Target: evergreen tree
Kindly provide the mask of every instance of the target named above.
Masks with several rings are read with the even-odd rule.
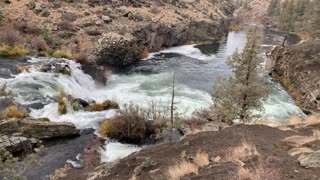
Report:
[[[253,117],[252,110],[262,110],[262,104],[261,99],[268,95],[268,89],[267,84],[263,77],[261,77],[260,70],[261,70],[260,65],[264,60],[259,56],[260,49],[260,42],[261,38],[259,28],[253,28],[248,30],[248,41],[242,53],[236,51],[228,61],[228,65],[232,68],[235,75],[233,78],[226,79],[222,79],[217,83],[215,84],[212,96],[213,101],[214,105],[213,108],[213,112],[219,120],[226,122],[230,122],[238,118],[243,122],[250,122]]]

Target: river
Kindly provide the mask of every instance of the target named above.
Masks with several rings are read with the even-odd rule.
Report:
[[[167,49],[160,52],[150,54],[148,58],[121,70],[114,69],[111,76],[105,85],[100,84],[82,71],[80,65],[72,61],[43,58],[33,58],[27,62],[23,60],[0,60],[0,85],[6,84],[16,102],[30,110],[30,115],[35,118],[46,117],[55,122],[69,121],[73,123],[80,129],[97,128],[102,121],[116,114],[114,110],[98,112],[74,112],[70,109],[69,113],[65,115],[60,115],[57,110],[57,104],[54,99],[62,90],[66,93],[78,98],[95,100],[100,103],[106,99],[112,99],[123,105],[129,103],[139,104],[146,107],[150,102],[155,100],[165,102],[170,101],[173,70],[176,74],[176,106],[178,111],[183,112],[187,115],[191,115],[194,110],[208,107],[212,104],[210,93],[216,80],[219,76],[232,77],[232,72],[226,64],[227,58],[236,50],[242,50],[246,42],[246,34],[244,30],[237,32],[230,32],[226,38],[219,43],[196,45],[188,45]],[[270,83],[271,93],[269,97],[263,104],[264,112],[257,112],[261,118],[265,117],[274,122],[280,123],[284,122],[293,115],[299,115],[303,116],[303,112],[299,109],[283,87],[276,81],[265,75]],[[51,144],[48,148],[50,153],[41,158],[44,168],[29,173],[29,177],[42,179],[72,157],[76,157],[88,137],[83,136],[75,139]],[[71,77],[60,74],[39,72],[31,68],[29,73],[17,73],[17,64],[37,64],[45,62],[55,62],[58,61],[68,63],[72,71]],[[261,54],[265,59],[265,51],[275,44],[280,44],[283,37],[265,29]],[[121,145],[115,144],[105,148],[117,151],[118,146],[125,155],[131,152]],[[111,152],[102,152],[103,159],[113,159]],[[296,43],[295,38],[289,39],[289,43]],[[41,171],[42,177],[37,177],[37,172]],[[122,157],[118,153],[116,157]],[[137,149],[130,146],[129,148]]]

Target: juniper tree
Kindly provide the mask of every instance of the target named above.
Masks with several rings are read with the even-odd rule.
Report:
[[[250,122],[254,117],[252,110],[262,110],[263,108],[261,99],[268,96],[268,87],[266,81],[261,74],[261,64],[263,60],[260,56],[259,58],[261,34],[257,27],[248,30],[248,41],[242,53],[236,52],[228,59],[227,64],[233,69],[234,77],[228,78],[223,78],[214,85],[214,89],[212,94],[213,104],[213,113],[215,113],[215,118],[225,122],[231,122],[235,119],[239,119],[243,122]]]

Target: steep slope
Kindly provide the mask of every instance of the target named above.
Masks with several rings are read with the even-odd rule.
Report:
[[[237,125],[229,127],[217,132],[201,132],[197,134],[191,135],[178,142],[160,144],[142,149],[140,152],[135,153],[124,159],[111,163],[103,164],[91,171],[88,177],[84,177],[83,171],[72,170],[67,172],[67,176],[60,179],[111,179],[115,180],[130,179],[160,179],[190,179],[194,180],[199,179],[219,179],[223,180],[240,179],[264,179],[269,180],[292,179],[317,179],[320,174],[316,168],[305,169],[298,164],[297,157],[303,159],[304,155],[315,153],[320,149],[318,136],[313,136],[312,132],[320,129],[319,124],[310,126],[299,125],[286,127],[287,131],[283,131],[276,128],[260,125]],[[181,166],[181,169],[176,168],[183,163],[187,166]],[[307,154],[305,151],[306,147],[310,147]],[[173,178],[172,175],[175,176],[181,175],[179,178]],[[240,173],[245,170],[247,170],[245,174]],[[314,161],[319,161],[319,159],[314,159]]]
[[[314,41],[304,42],[297,45],[285,47],[277,46],[272,49],[268,54],[268,61],[267,65],[269,69],[277,76],[288,89],[290,91],[294,93],[293,95],[299,102],[301,107],[308,112],[320,112],[320,40]]]
[[[180,45],[192,41],[211,41],[219,39],[226,33],[229,20],[232,15],[233,9],[232,5],[226,1],[219,1],[219,3],[214,3],[209,0],[200,1],[186,0],[177,1],[175,6],[167,1],[156,0],[150,1],[141,0],[139,1],[97,1],[93,0],[77,1],[68,1],[23,0],[19,1],[9,1],[4,5],[4,9],[8,18],[7,23],[12,22],[26,37],[41,36],[45,39],[51,48],[56,49],[61,48],[81,57],[80,59],[88,59],[91,61],[96,61],[101,65],[120,66],[129,64],[147,56],[149,51],[158,51],[163,48]]]

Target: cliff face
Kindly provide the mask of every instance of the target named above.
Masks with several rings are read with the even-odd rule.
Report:
[[[153,1],[140,0],[118,1],[120,0],[103,1],[89,0],[79,1],[75,0],[71,1],[43,0],[38,1],[30,0],[22,0],[18,1],[5,1],[4,8],[8,22],[12,22],[26,37],[43,36],[49,46],[54,49],[66,49],[71,52],[82,56],[101,65],[117,66],[128,65],[147,56],[148,52],[156,51],[173,46],[181,45],[190,41],[210,41],[219,39],[227,30],[228,23],[233,11],[233,7],[227,0],[223,0],[215,3],[209,0],[198,1],[190,0],[180,0],[173,5],[171,1],[161,0],[151,0]]]
[[[107,33],[98,40],[98,46],[94,54],[96,57],[98,64],[116,66],[127,65],[140,59],[145,58],[148,52],[158,51],[162,49],[183,44],[192,41],[213,41],[221,38],[226,33],[230,17],[232,13],[232,7],[228,4],[222,2],[218,4],[213,4],[208,1],[193,2],[184,0],[186,1],[179,1],[176,6],[169,4],[163,4],[163,6],[157,7],[153,5],[147,8],[124,8],[123,13],[119,15],[122,22],[121,24],[112,23],[118,27],[118,29],[128,29],[127,32],[120,34],[116,31]]]
[[[299,94],[302,104],[304,110],[312,112],[320,112],[320,40],[316,41],[306,42],[296,45],[287,47],[275,46],[268,54],[268,61],[267,65],[270,70],[281,77],[286,79],[288,83],[292,84],[291,88],[297,90]]]

